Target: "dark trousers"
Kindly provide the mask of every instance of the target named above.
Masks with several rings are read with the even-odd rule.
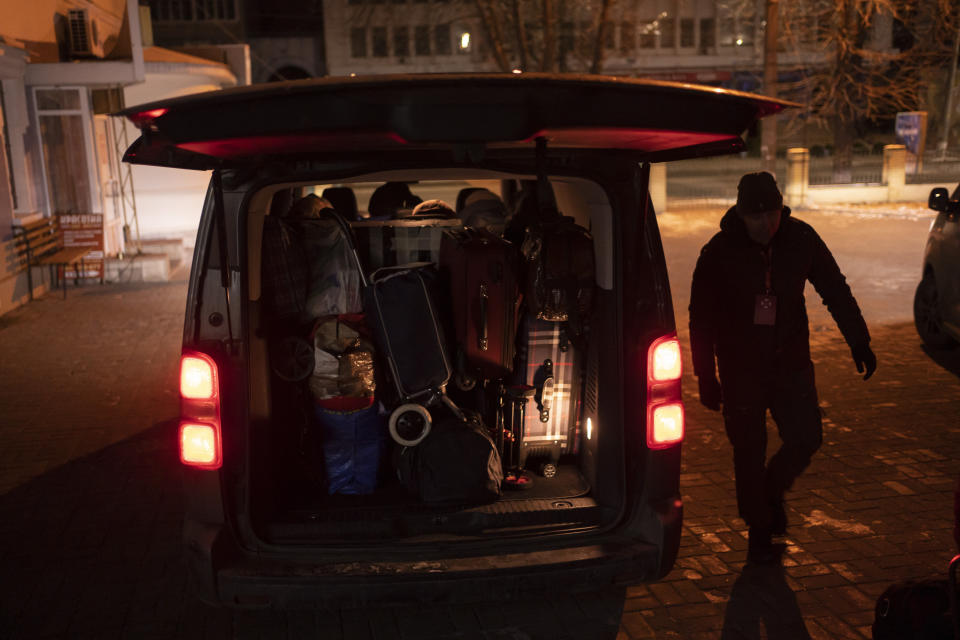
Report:
[[[724,399],[723,412],[726,431],[734,450],[737,501],[740,515],[750,527],[769,527],[771,523],[771,503],[780,498],[792,485],[796,477],[807,467],[822,441],[822,425],[815,384],[812,362],[806,369],[790,372],[772,372],[768,375],[726,375],[721,379]],[[783,445],[766,464],[767,437],[766,415],[768,408],[776,424]]]

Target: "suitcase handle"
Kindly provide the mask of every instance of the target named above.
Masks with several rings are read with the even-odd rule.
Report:
[[[543,372],[545,377],[539,389],[539,408],[540,406],[539,418],[541,422],[546,423],[550,421],[550,414],[553,404],[555,388],[555,381],[552,360],[548,359],[542,364]]]
[[[487,351],[489,347],[488,332],[488,289],[486,283],[480,283],[480,299],[479,303],[480,319],[480,324],[478,334],[478,346],[481,351]]]

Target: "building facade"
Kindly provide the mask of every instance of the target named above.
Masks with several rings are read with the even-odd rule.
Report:
[[[552,34],[544,34],[543,3],[496,0],[324,0],[324,30],[327,49],[327,68],[330,75],[518,70],[603,73],[705,83],[746,90],[757,90],[762,73],[766,0],[630,0],[612,3],[604,20],[600,0],[554,2],[551,16]],[[787,75],[823,61],[825,53],[818,39],[818,27],[809,10],[801,13],[796,3],[780,3],[779,66]],[[874,48],[890,49],[891,19],[876,19]],[[554,43],[546,65],[543,52],[548,39]],[[498,61],[496,49],[504,52]],[[602,62],[597,66],[598,48]]]
[[[109,115],[127,105],[237,84],[237,77],[226,62],[187,55],[151,46],[148,33],[143,37],[137,0],[38,0],[27,6],[16,3],[0,4],[0,229],[0,315],[29,299],[26,269],[15,253],[14,227],[45,217],[60,216],[61,226],[74,225],[77,230],[70,239],[82,236],[90,243],[89,268],[104,270],[104,258],[123,254],[132,235],[163,232],[152,228],[150,212],[156,209],[150,195],[151,189],[189,194],[198,213],[207,184],[186,184],[170,176],[139,176],[120,160],[127,144],[138,135],[131,125]],[[50,285],[48,272],[44,269],[33,269],[35,293]]]

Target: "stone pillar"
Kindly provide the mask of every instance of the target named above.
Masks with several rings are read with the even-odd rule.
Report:
[[[665,163],[652,163],[651,166],[649,184],[649,190],[655,213],[662,213],[666,211],[667,203],[667,178],[666,180],[667,169]]]
[[[809,183],[809,150],[805,148],[789,148],[787,152],[787,176],[784,197],[786,206],[794,207],[802,205],[806,203]]]
[[[904,145],[885,145],[883,151],[883,164],[881,182],[886,185],[888,190],[887,201],[898,201],[902,196],[905,180],[906,149]]]

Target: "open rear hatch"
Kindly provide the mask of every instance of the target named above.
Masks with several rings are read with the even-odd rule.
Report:
[[[128,149],[123,160],[131,163],[197,169],[208,169],[259,162],[271,158],[371,152],[459,145],[480,145],[501,149],[529,149],[534,138],[545,137],[551,149],[612,149],[637,151],[639,160],[655,162],[736,152],[743,148],[742,133],[761,117],[777,113],[793,103],[723,89],[668,82],[598,76],[525,73],[521,74],[411,75],[329,78],[247,86],[140,105],[119,112],[139,127],[143,135]]]

